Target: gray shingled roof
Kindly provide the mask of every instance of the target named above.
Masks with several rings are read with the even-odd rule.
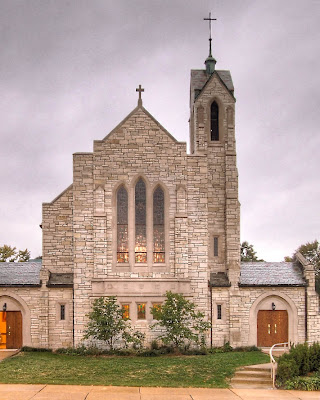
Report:
[[[210,276],[210,285],[213,287],[227,287],[231,286],[231,283],[230,283],[226,274],[227,273],[221,272],[217,272],[219,273],[211,273]]]
[[[71,273],[50,273],[49,281],[48,282],[47,286],[50,287],[72,287],[73,285],[73,274]]]
[[[306,282],[304,278],[301,270],[297,264],[286,262],[241,262],[240,286],[305,286]]]
[[[209,79],[210,77],[206,72],[206,70],[191,70],[191,82],[190,86],[191,90],[191,103],[192,105],[194,101],[195,91],[201,91]],[[232,93],[234,92],[234,88],[230,71],[226,70],[216,70],[215,72],[217,73],[223,82],[226,86],[228,90]]]
[[[5,262],[0,264],[0,286],[40,286],[40,276],[41,262],[31,262],[15,263]]]

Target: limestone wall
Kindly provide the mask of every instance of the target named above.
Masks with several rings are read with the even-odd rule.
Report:
[[[305,341],[305,310],[304,305],[305,289],[302,287],[280,287],[282,288],[253,287],[247,288],[240,288],[236,291],[231,289],[217,288],[213,288],[213,297],[212,306],[215,313],[217,304],[222,304],[225,310],[221,321],[214,319],[214,344],[221,345],[228,340],[232,346],[246,346],[257,345],[257,315],[259,310],[271,310],[272,301],[274,302],[277,310],[287,310],[289,319],[289,341],[296,343]]]
[[[43,203],[42,210],[42,232],[43,236],[42,255],[43,253],[42,263],[43,267],[48,269],[51,272],[73,272],[73,222],[72,217],[73,197],[72,186],[71,186],[50,203]]]

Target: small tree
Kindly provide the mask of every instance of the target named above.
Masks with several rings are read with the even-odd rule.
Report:
[[[117,302],[116,296],[102,297],[94,300],[92,312],[88,313],[89,318],[89,322],[85,331],[84,339],[92,338],[106,342],[110,350],[114,350],[116,343],[122,340],[125,346],[127,347],[127,343],[132,343],[139,348],[144,339],[144,334],[137,332],[132,333],[129,321],[123,318],[123,310]]]
[[[17,257],[19,263],[20,262],[28,262],[30,259],[30,251],[27,250],[29,249],[24,249],[26,250],[19,250]]]
[[[241,261],[244,262],[263,262],[264,260],[258,258],[252,244],[250,244],[246,241],[243,241],[241,245]]]
[[[294,261],[294,257],[297,252],[300,252],[306,259],[308,261],[315,267],[316,283],[316,289],[319,295],[320,293],[320,245],[317,239],[312,242],[308,242],[299,246],[291,257],[289,256],[285,256],[284,259],[285,261],[290,262]]]
[[[4,244],[4,245],[0,247],[0,262],[7,262],[9,258],[9,262],[14,262],[16,258],[16,247],[12,247],[8,245]]]
[[[176,348],[182,347],[184,345],[192,343],[199,344],[204,344],[204,337],[205,333],[210,327],[210,323],[203,320],[204,318],[204,314],[196,310],[196,305],[192,302],[184,298],[181,294],[173,293],[170,291],[166,293],[166,299],[163,305],[160,307],[156,305],[151,308],[152,316],[159,321],[152,325],[150,329],[162,328],[162,333],[158,337],[166,344],[171,345]]]

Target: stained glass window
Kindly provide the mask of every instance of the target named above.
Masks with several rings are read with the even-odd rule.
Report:
[[[140,178],[135,187],[135,263],[147,263],[147,256],[146,223],[146,187],[144,181]]]
[[[128,304],[122,304],[122,317],[125,321],[126,320],[130,318],[130,305]]]
[[[164,193],[161,187],[157,187],[153,195],[153,263],[165,263],[165,242],[164,209]]]
[[[217,103],[214,101],[211,105],[211,141],[219,141],[219,109]]]
[[[146,304],[144,303],[139,303],[141,304],[137,304],[137,319],[146,319]]]
[[[126,263],[129,261],[128,240],[128,197],[127,190],[122,185],[117,192],[117,262],[122,263]]]

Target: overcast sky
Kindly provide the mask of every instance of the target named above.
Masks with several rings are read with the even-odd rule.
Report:
[[[208,24],[202,20],[211,11],[218,21],[213,23],[213,55],[217,60],[217,69],[230,69],[233,78],[236,100],[236,131],[239,177],[239,196],[241,204],[241,239],[253,244],[259,256],[268,261],[281,261],[301,244],[319,238],[320,214],[319,166],[320,88],[319,26],[320,0],[160,0],[23,0],[0,0],[0,33],[1,41],[0,64],[0,180],[1,184],[0,209],[0,246],[5,243],[21,249],[29,248],[33,258],[41,254],[41,204],[52,200],[72,182],[72,153],[80,151],[91,152],[93,139],[103,139],[137,104],[136,86],[144,86],[143,105],[177,140],[188,141],[189,91],[190,69],[201,69],[208,54]]]

